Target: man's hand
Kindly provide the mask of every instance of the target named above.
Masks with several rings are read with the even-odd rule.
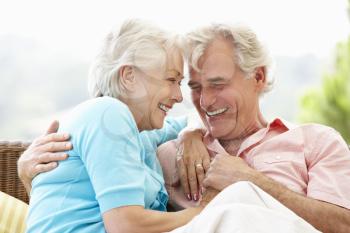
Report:
[[[219,191],[215,189],[211,188],[207,188],[209,189],[205,189],[205,191],[204,191],[201,199],[199,205],[200,206],[204,208],[207,204],[219,194]]]
[[[204,187],[210,187],[221,191],[222,190],[229,185],[239,181],[250,181],[255,184],[268,193],[288,208],[318,229],[323,232],[349,232],[350,226],[350,210],[338,206],[333,204],[321,201],[295,193],[286,187],[263,174],[249,167],[244,160],[236,156],[224,155],[218,154],[212,162],[203,182]]]
[[[217,154],[212,162],[211,161],[210,167],[207,172],[206,177],[203,182],[204,187],[210,187],[220,191],[230,185],[235,183],[239,181],[250,181],[254,182],[254,177],[258,175],[258,172],[250,167],[248,165],[244,160],[236,156],[232,156],[228,154]]]
[[[178,148],[177,157],[177,166],[178,172],[183,189],[186,196],[189,200],[199,200],[199,192],[202,188],[202,183],[206,172],[209,168],[210,164],[210,158],[207,149],[202,140],[203,138],[203,134],[201,129],[190,131],[186,131],[181,137]]]
[[[72,149],[71,143],[66,141],[70,139],[68,134],[58,134],[56,133],[60,124],[56,121],[52,122],[45,135],[42,136],[35,139],[25,152],[22,154],[17,163],[18,169],[18,174],[26,189],[29,195],[31,188],[31,183],[33,178],[40,173],[46,172],[51,170],[58,166],[57,161],[65,160],[68,156],[64,151]]]

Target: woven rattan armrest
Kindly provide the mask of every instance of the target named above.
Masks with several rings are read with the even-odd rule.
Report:
[[[28,203],[29,199],[24,187],[19,178],[17,172],[17,161],[20,156],[23,152],[28,147],[30,143],[26,142],[16,141],[0,141],[0,191],[4,192],[25,202]]]

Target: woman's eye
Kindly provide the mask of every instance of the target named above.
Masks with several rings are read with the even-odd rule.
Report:
[[[181,81],[178,81],[174,78],[168,78],[170,79],[166,79],[173,84],[179,83],[177,84],[180,85],[181,85]]]

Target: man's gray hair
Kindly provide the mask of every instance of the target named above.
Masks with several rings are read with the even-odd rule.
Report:
[[[89,75],[88,88],[91,97],[110,96],[118,99],[122,91],[120,87],[120,78],[119,71],[122,66],[135,66],[144,71],[151,69],[165,69],[167,60],[167,48],[171,43],[175,41],[174,36],[149,23],[139,20],[126,20],[120,28],[109,33],[105,39],[103,46],[99,54],[94,61],[90,69]]]
[[[235,50],[235,59],[240,69],[249,77],[253,74],[258,67],[264,67],[267,80],[267,83],[265,87],[264,92],[271,90],[273,84],[272,67],[272,59],[266,48],[263,45],[258,39],[256,35],[249,27],[241,25],[214,24],[210,26],[200,28],[187,34],[186,38],[187,42],[186,56],[190,67],[199,72],[198,62],[201,57],[212,41],[219,37],[223,37],[233,42]]]

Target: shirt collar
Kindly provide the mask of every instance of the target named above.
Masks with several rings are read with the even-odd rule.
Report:
[[[238,152],[237,155],[238,156],[244,151],[249,148],[258,143],[264,138],[269,131],[279,129],[283,129],[283,128],[287,131],[293,129],[297,127],[298,126],[280,118],[276,118],[268,124],[266,128],[263,128],[259,130],[245,139],[242,143]],[[208,133],[204,136],[203,140],[209,150],[209,151],[214,152],[210,154],[213,156],[218,153],[222,154],[227,153],[223,147],[221,145],[218,140],[214,138]]]

